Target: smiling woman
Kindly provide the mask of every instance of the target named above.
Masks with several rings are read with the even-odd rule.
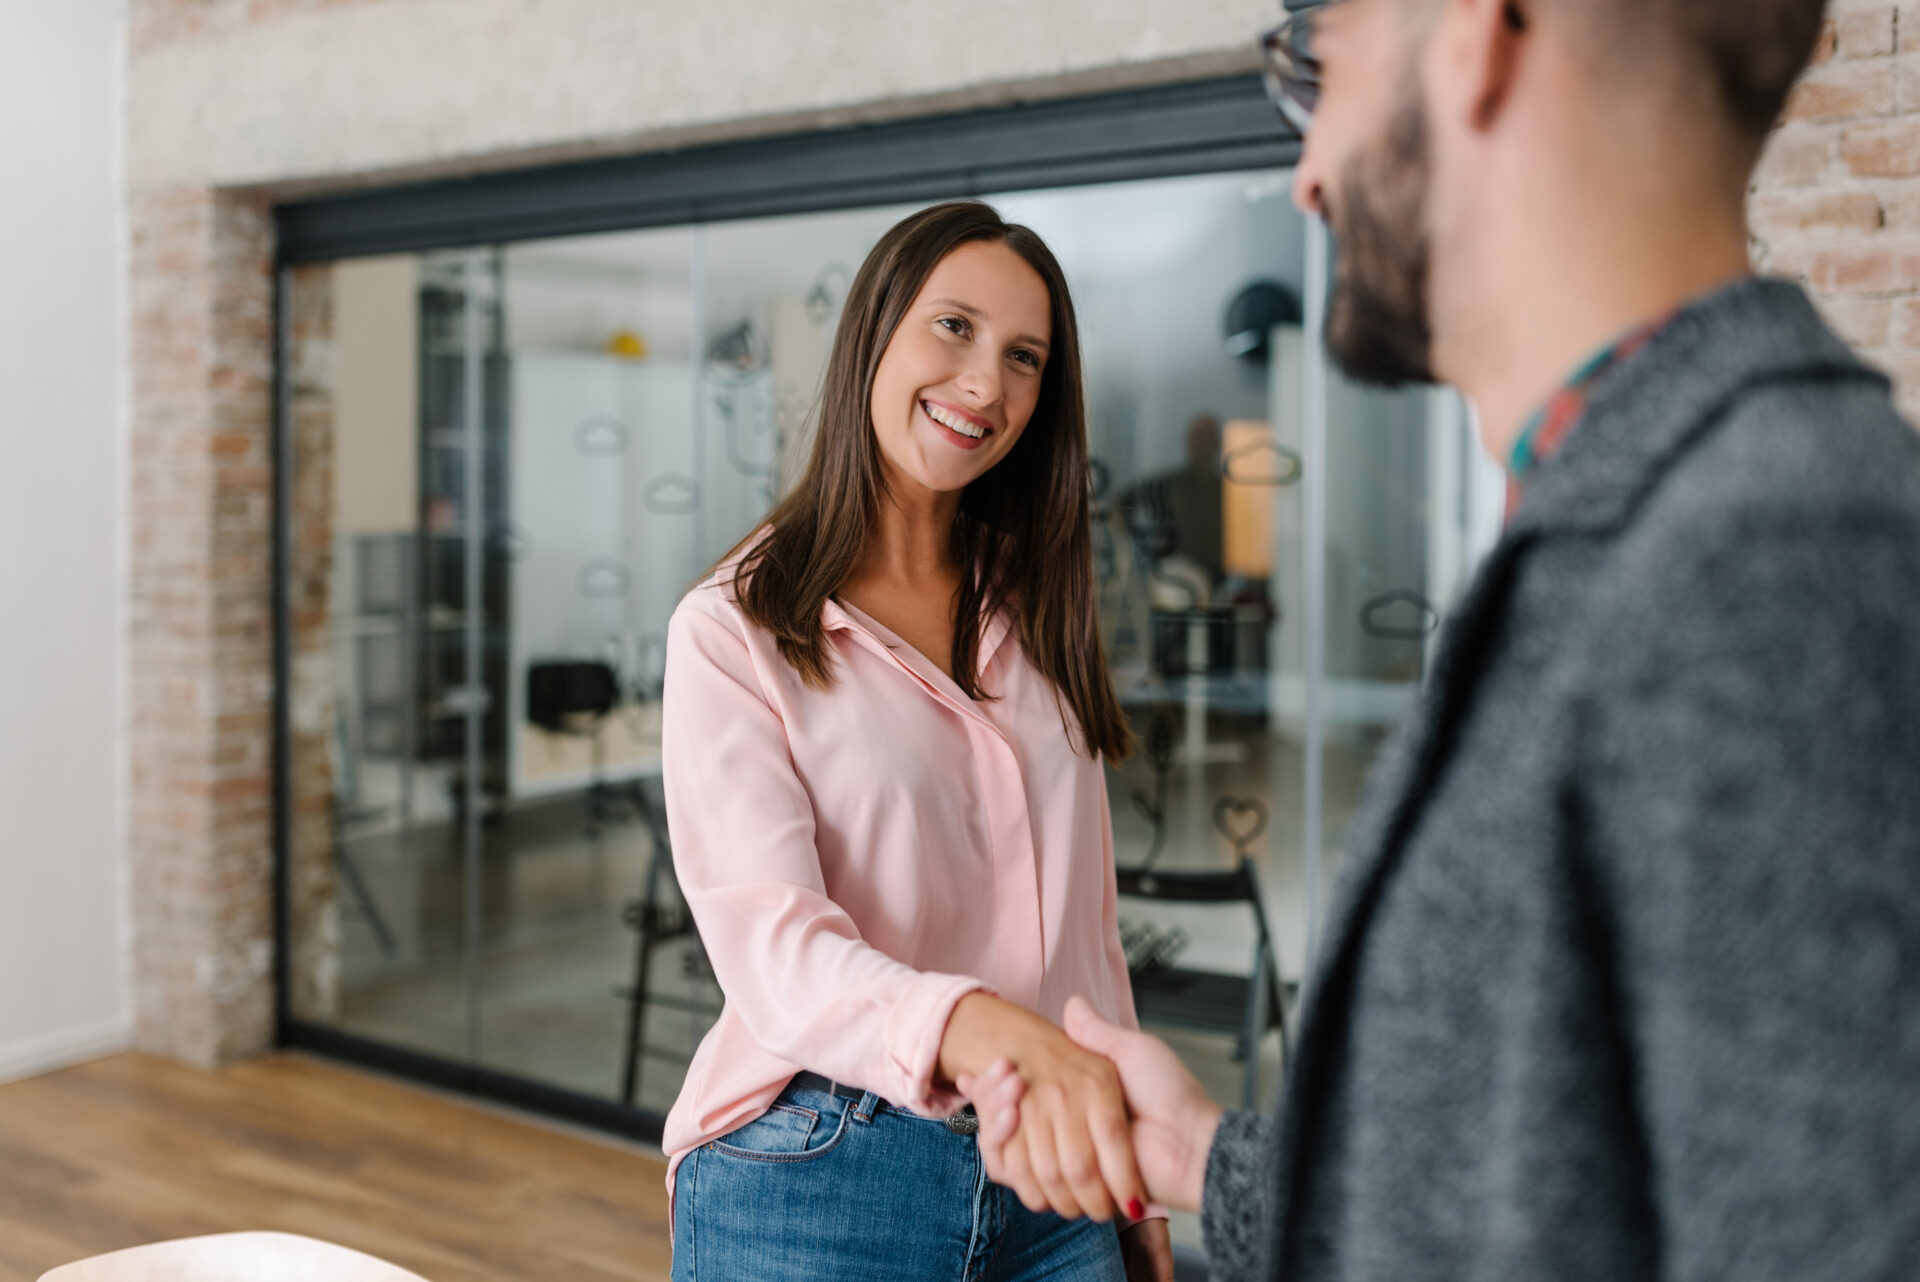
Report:
[[[1145,1206],[1112,1064],[1073,1045],[1056,1026],[1073,995],[1129,1026],[1136,1022],[1117,918],[1116,880],[1102,759],[1125,754],[1131,738],[1106,668],[1096,621],[1079,340],[1063,271],[1039,237],[976,202],[953,202],[915,214],[883,236],[853,281],[829,362],[809,467],[793,492],[675,611],[669,637],[663,736],[666,798],[680,883],[728,1002],[692,1065],[664,1133],[675,1186],[675,1276],[894,1278],[908,1258],[922,1275],[1105,1279],[1170,1277],[1167,1223]],[[1059,1214],[1031,1211],[982,1176],[972,1117],[954,1083],[1005,1057],[1028,1084],[1020,1141]],[[1063,1155],[1093,1151],[1099,1162],[1076,1168]]]

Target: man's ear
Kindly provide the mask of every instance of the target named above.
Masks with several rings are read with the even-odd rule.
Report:
[[[1507,106],[1532,26],[1532,0],[1451,0],[1441,21],[1446,71],[1454,86],[1455,102],[1463,109],[1468,126],[1481,132],[1491,127]]]

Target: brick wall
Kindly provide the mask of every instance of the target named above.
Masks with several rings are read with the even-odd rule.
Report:
[[[290,572],[287,596],[290,660],[289,722],[291,771],[288,879],[291,960],[289,1010],[305,1020],[323,1021],[337,1017],[340,926],[334,857],[332,744],[339,699],[330,616],[334,567],[334,393],[335,314],[332,265],[319,263],[294,270],[290,294],[291,366],[289,373],[292,466]]]
[[[270,607],[271,223],[267,202],[257,197],[175,188],[129,192],[132,429],[130,441],[129,680],[129,847],[137,1043],[196,1064],[213,1064],[263,1046],[271,1033],[271,611]]]
[[[1756,174],[1749,205],[1756,266],[1763,270],[1805,282],[1835,327],[1866,356],[1895,376],[1904,412],[1920,417],[1920,4],[1834,0],[1817,59],[1797,90]]]

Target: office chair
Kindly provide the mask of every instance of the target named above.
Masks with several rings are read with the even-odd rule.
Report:
[[[631,1106],[637,1101],[642,1057],[649,1056],[683,1062],[687,1057],[644,1044],[645,1007],[650,1004],[718,1019],[720,1004],[651,992],[653,954],[660,946],[679,939],[691,939],[690,967],[697,969],[704,964],[704,954],[694,922],[680,894],[673,868],[670,840],[661,805],[654,805],[637,780],[634,784],[638,813],[652,836],[653,851],[644,880],[642,896],[626,904],[621,919],[637,936],[632,985],[617,992],[628,1002],[628,1019],[620,1098]]]
[[[1280,979],[1258,880],[1247,848],[1266,826],[1266,808],[1256,800],[1222,797],[1215,803],[1215,824],[1235,849],[1235,867],[1225,871],[1163,871],[1146,866],[1117,869],[1118,892],[1121,897],[1180,903],[1247,906],[1255,925],[1256,941],[1249,972],[1244,976],[1176,967],[1171,958],[1184,943],[1184,936],[1171,933],[1137,941],[1144,946],[1128,947],[1129,971],[1138,1019],[1143,1027],[1151,1025],[1234,1037],[1233,1059],[1243,1063],[1243,1108],[1257,1108],[1259,1043],[1269,1030],[1279,1030],[1283,1070],[1292,1057],[1285,1005],[1290,995]]]
[[[611,664],[596,660],[555,660],[530,663],[527,670],[526,719],[549,733],[588,737],[593,750],[587,801],[586,834],[596,840],[615,812],[614,796],[604,780],[604,724],[620,701],[618,678]]]

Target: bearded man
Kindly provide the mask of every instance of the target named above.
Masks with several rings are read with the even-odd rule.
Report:
[[[1823,28],[1822,0],[1289,0],[1299,11],[1266,41],[1275,97],[1305,131],[1295,201],[1330,224],[1340,246],[1325,336],[1334,359],[1364,379],[1454,384],[1476,406],[1483,445],[1510,470],[1514,500],[1507,529],[1452,618],[1421,702],[1369,785],[1276,1119],[1219,1110],[1163,1044],[1069,1008],[1068,1033],[1115,1060],[1134,1115],[1133,1145],[1152,1197],[1201,1211],[1213,1276],[1319,1279],[1879,1279],[1920,1269],[1920,437],[1894,412],[1888,382],[1849,353],[1796,285],[1751,276],[1743,205],[1764,140]],[[971,1086],[989,1171],[1037,1207],[1059,1173],[1033,1170],[1020,1139],[1018,1073],[999,1064]]]

